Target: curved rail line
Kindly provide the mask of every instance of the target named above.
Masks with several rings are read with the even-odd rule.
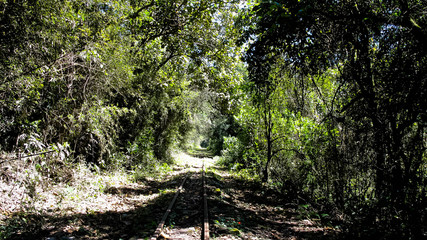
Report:
[[[209,238],[209,224],[208,213],[207,200],[206,183],[205,174],[206,170],[205,167],[205,163],[203,160],[202,173],[202,183],[203,193],[203,220],[201,238],[203,240],[208,240]],[[184,185],[187,180],[192,174],[193,173],[188,173],[177,190],[167,209],[158,225],[154,234],[151,238],[151,240],[157,240],[160,236],[163,230],[166,221],[169,215],[172,211],[172,209],[180,192],[181,192]]]

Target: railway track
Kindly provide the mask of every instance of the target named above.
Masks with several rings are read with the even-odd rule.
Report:
[[[165,239],[198,239],[209,240],[209,224],[207,198],[205,173],[206,171],[204,162],[203,165],[197,172],[189,172],[176,190],[175,194],[157,227],[156,230],[150,240]]]

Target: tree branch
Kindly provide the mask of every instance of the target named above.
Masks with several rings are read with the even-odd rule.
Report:
[[[129,18],[133,19],[138,17],[139,13],[148,8],[154,6],[155,2],[156,1],[152,0],[150,3],[144,6],[143,6],[140,8],[135,12],[131,15],[130,14]]]

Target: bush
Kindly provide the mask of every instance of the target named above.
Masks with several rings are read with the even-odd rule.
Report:
[[[244,147],[240,140],[236,137],[224,137],[224,148],[221,152],[222,157],[220,163],[225,166],[234,170],[237,170],[243,167],[242,160],[243,153],[244,151]]]

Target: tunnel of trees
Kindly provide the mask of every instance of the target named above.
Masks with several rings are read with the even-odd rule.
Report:
[[[7,153],[18,152],[29,154],[55,148],[67,149],[69,161],[83,161],[107,169],[112,166],[130,169],[139,166],[149,171],[152,166],[173,162],[170,151],[175,148],[187,149],[200,144],[220,156],[222,164],[235,171],[245,170],[284,194],[300,195],[345,220],[350,230],[387,237],[422,238],[427,223],[427,3],[423,0],[348,0],[279,0],[275,1],[169,0],[0,0],[0,151]]]

